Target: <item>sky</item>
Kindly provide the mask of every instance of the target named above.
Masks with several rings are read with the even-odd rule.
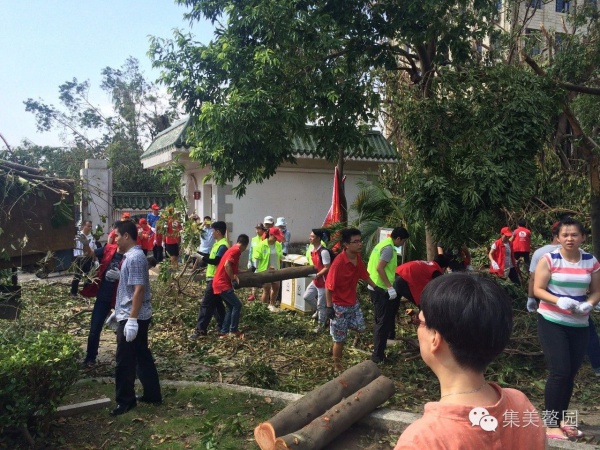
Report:
[[[209,22],[195,22],[191,24],[182,17],[187,7],[175,4],[175,0],[0,0],[0,133],[12,147],[19,146],[24,139],[38,145],[62,145],[58,131],[39,133],[36,128],[34,115],[25,111],[24,101],[29,98],[36,100],[42,99],[47,103],[58,105],[58,86],[75,78],[79,81],[89,80],[91,84],[90,100],[96,105],[106,109],[110,104],[110,99],[99,87],[102,69],[106,67],[120,68],[129,56],[137,58],[148,81],[155,81],[159,74],[158,70],[151,68],[151,63],[146,54],[149,48],[149,36],[172,38],[174,29],[190,31],[199,42],[208,43],[212,36],[213,29]],[[0,141],[0,148],[4,148],[4,143]]]

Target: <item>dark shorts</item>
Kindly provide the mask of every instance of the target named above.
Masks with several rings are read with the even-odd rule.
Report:
[[[173,244],[165,244],[165,249],[168,255],[171,256],[179,256],[179,244],[177,243]]]
[[[519,252],[515,251],[514,254],[515,260],[517,260],[521,258],[523,258],[524,262],[528,264],[529,264],[530,260],[530,253],[528,252]]]

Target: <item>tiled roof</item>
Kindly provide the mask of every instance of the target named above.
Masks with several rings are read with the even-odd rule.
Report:
[[[175,200],[173,195],[157,192],[159,193],[121,192],[113,192],[113,209],[121,210],[125,209],[130,210],[140,209],[138,210],[149,210],[153,203],[157,203],[161,208]]]
[[[147,149],[141,156],[141,160],[147,158],[155,154],[164,152],[173,148],[176,148],[184,146],[184,139],[185,131],[187,127],[189,118],[187,117],[175,123],[170,127],[158,134]]]
[[[367,144],[370,148],[367,152],[362,145],[346,151],[346,159],[366,159],[384,161],[395,161],[399,159],[398,151],[386,140],[380,131],[376,130],[372,130],[367,133],[366,140]],[[315,156],[317,148],[317,141],[310,135],[306,140],[295,136],[292,140],[292,145],[295,155],[302,156]]]
[[[346,153],[348,159],[384,161],[395,161],[399,159],[399,155],[396,149],[385,138],[380,131],[372,130],[367,133],[366,139],[367,145],[371,148],[366,152],[364,146],[359,146]],[[190,119],[186,117],[158,135],[141,157],[143,159],[177,148],[185,147],[184,138],[187,127]],[[317,141],[310,135],[307,140],[297,137],[292,138],[292,147],[295,155],[301,157],[311,157],[320,158],[316,155]]]

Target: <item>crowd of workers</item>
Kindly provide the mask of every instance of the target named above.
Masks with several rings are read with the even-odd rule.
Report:
[[[372,362],[386,363],[386,344],[395,334],[396,319],[402,297],[419,308],[414,317],[421,355],[440,381],[440,400],[426,405],[424,417],[408,427],[395,448],[437,448],[449,439],[469,444],[462,448],[487,448],[493,423],[494,437],[507,448],[542,448],[546,439],[573,439],[583,434],[569,419],[569,405],[575,378],[587,350],[596,372],[600,377],[600,346],[590,313],[600,301],[600,265],[594,256],[580,249],[586,235],[582,224],[568,217],[552,225],[553,242],[537,250],[530,261],[531,233],[522,220],[514,231],[505,226],[489,251],[490,273],[520,284],[518,262],[530,263],[527,311],[538,313],[538,335],[549,371],[545,389],[545,410],[539,414],[521,392],[485,382],[484,369],[505,349],[512,330],[512,303],[506,292],[490,279],[473,270],[468,248],[449,249],[439,242],[438,253],[432,261],[411,261],[399,265],[397,251],[411,237],[405,228],[397,227],[372,249],[366,265],[361,258],[363,242],[360,230],[351,227],[339,232],[339,252],[331,251],[329,231],[315,228],[308,237],[307,260],[316,268],[303,299],[316,310],[317,334],[329,326],[334,368],[342,371],[343,351],[349,330],[364,331],[365,323],[357,294],[358,281],[365,281],[374,310]],[[91,223],[85,221],[76,241],[77,262],[82,272],[94,264],[98,265],[97,282],[85,285],[81,295],[95,296],[85,365],[95,364],[103,322],[113,325],[117,332],[116,407],[110,414],[117,415],[127,412],[139,402],[161,403],[162,399],[158,377],[148,345],[148,330],[152,314],[147,253],[160,262],[162,246],[173,265],[178,260],[181,224],[174,220],[166,222],[163,233],[157,232],[159,205],[152,205],[153,212],[136,224],[125,215],[116,225],[106,246],[92,249]],[[285,218],[268,216],[256,225],[253,238],[241,233],[233,246],[229,246],[226,223],[203,217],[196,266],[205,267],[206,283],[192,340],[208,335],[210,319],[215,318],[220,338],[244,336],[239,327],[243,304],[237,294],[241,254],[249,248],[247,271],[258,272],[280,270],[291,240]],[[263,284],[261,300],[271,311],[276,312],[279,281]],[[524,426],[506,426],[506,411],[528,418],[529,430]],[[140,397],[134,395],[136,371],[144,390]],[[76,295],[81,275],[74,277],[71,293]],[[246,301],[254,301],[259,292],[252,290]],[[439,430],[454,430],[441,435]]]

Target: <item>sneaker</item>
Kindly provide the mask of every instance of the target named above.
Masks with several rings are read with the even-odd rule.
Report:
[[[85,368],[90,368],[96,365],[96,360],[87,360],[87,359],[83,361],[82,366],[85,370]]]
[[[249,297],[248,295],[247,301],[254,301],[256,299],[255,296],[256,295],[250,295]]]
[[[269,304],[268,307],[269,311],[273,312],[277,312],[278,310],[278,308],[273,305]]]
[[[208,335],[206,334],[208,333],[204,330],[197,330],[189,336],[190,341],[191,340],[195,340],[199,338],[200,337]]]
[[[314,313],[311,317],[313,320],[317,320],[318,318],[318,311]]]
[[[73,298],[77,298],[79,297],[77,293],[70,293],[70,297]]]
[[[594,307],[594,309],[596,312],[600,312],[600,303]]]

